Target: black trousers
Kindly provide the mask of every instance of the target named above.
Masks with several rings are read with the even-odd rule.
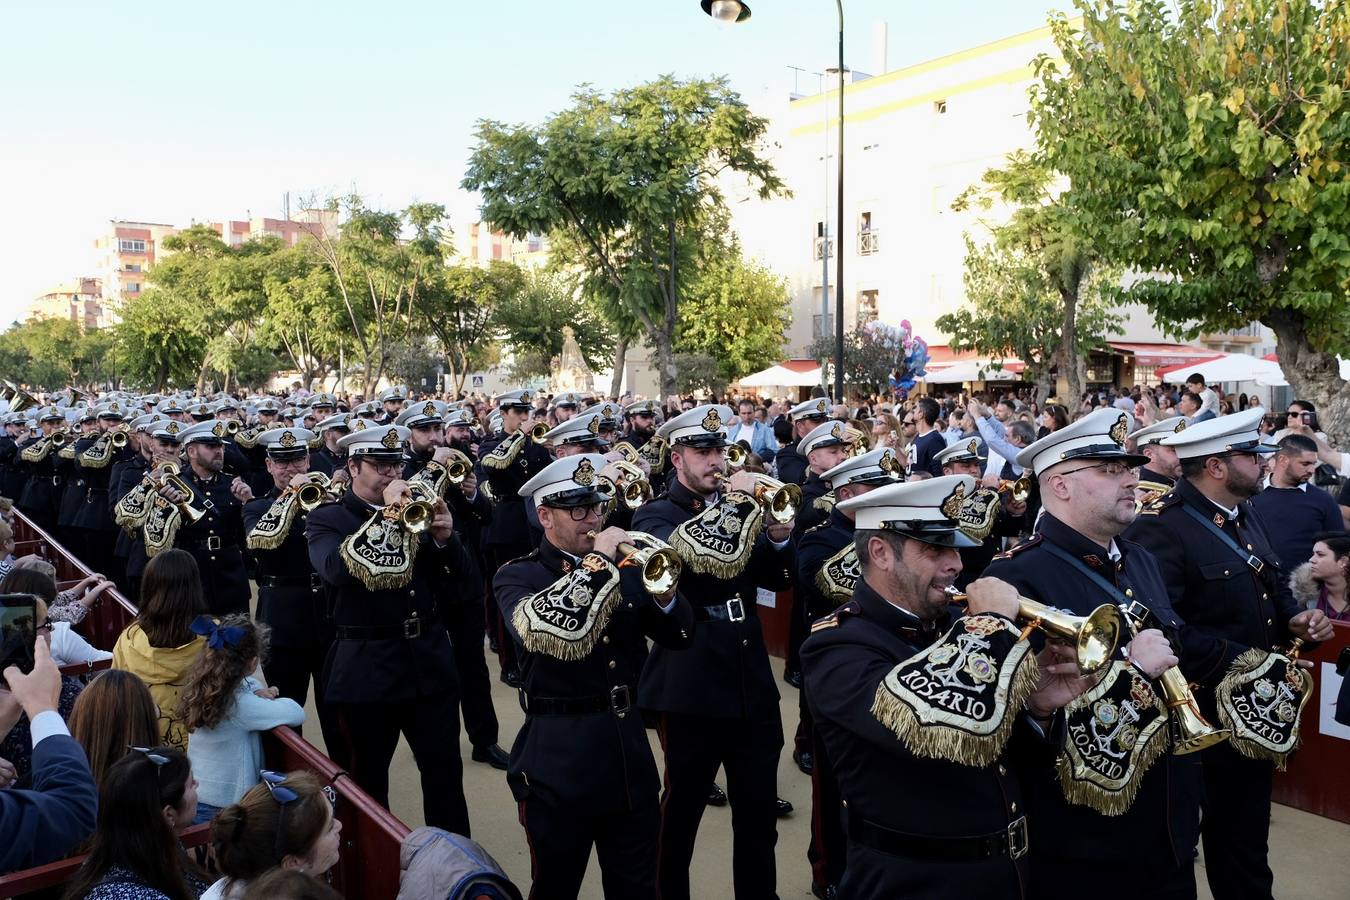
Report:
[[[655,900],[657,856],[660,811],[654,803],[630,812],[590,815],[532,798],[519,803],[519,820],[525,829],[531,854],[531,879],[530,900],[575,900],[579,893],[593,845],[600,865],[604,897],[631,900]]]
[[[813,728],[811,747],[813,756],[811,821],[807,857],[811,865],[813,884],[823,888],[841,883],[846,863],[847,837],[844,825],[844,810],[842,798],[825,745]]]
[[[731,806],[733,841],[733,888],[737,899],[776,898],[775,846],[777,841],[776,772],[784,740],[781,721],[775,712],[772,718],[754,720],[662,713],[658,731],[665,758],[665,785],[661,807],[662,816],[658,864],[658,881],[662,900],[687,900],[690,896],[690,868],[698,829],[708,795],[719,765],[726,770],[726,792]]]
[[[491,682],[484,651],[485,625],[483,603],[455,604],[448,615],[447,628],[452,645],[459,684],[459,699],[466,733],[473,748],[485,748],[498,743],[499,725],[491,699]]]
[[[273,648],[267,661],[263,666],[264,675],[269,685],[276,687],[280,695],[293,700],[302,706],[307,702],[311,678],[314,682],[316,707],[327,756],[343,768],[350,768],[350,751],[336,710],[324,700],[322,689],[322,669],[330,644],[317,642]]]
[[[787,654],[785,666],[785,670],[789,672],[801,672],[800,652],[801,646],[809,635],[808,616],[805,607],[804,591],[795,588],[792,592],[788,638]]]
[[[469,817],[463,787],[463,769],[459,746],[458,700],[454,691],[404,701],[337,705],[343,729],[351,748],[352,762],[350,770],[357,783],[378,802],[389,808],[389,767],[401,732],[410,746],[420,774],[425,824],[466,836],[470,835]]]
[[[1266,761],[1247,759],[1225,744],[1202,751],[1205,797],[1202,807],[1201,832],[1207,880],[1214,900],[1259,900],[1272,897],[1273,874],[1268,864],[1268,837],[1274,764]]]
[[[1195,900],[1197,892],[1193,860],[1187,859],[1180,865],[1149,865],[1144,861],[1131,860],[1123,863],[1119,857],[1112,857],[1108,846],[1100,859],[1087,860],[1032,854],[1030,896],[1034,900],[1079,900],[1087,895],[1097,900],[1133,900],[1146,897],[1150,900]]]

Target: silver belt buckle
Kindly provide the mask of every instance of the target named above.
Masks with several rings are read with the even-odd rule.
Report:
[[[740,597],[738,596],[726,601],[726,608],[729,621],[736,622],[742,622],[746,619],[743,602]]]
[[[1007,834],[1009,855],[1012,860],[1018,860],[1027,854],[1029,845],[1027,829],[1026,817],[1022,816],[1010,823],[1007,828]]]
[[[414,617],[403,621],[404,639],[411,639],[420,637],[422,630],[422,619]]]
[[[623,718],[631,708],[631,701],[630,690],[627,685],[619,685],[612,688],[609,693],[610,708],[619,718]]]
[[[322,580],[317,572],[312,572],[310,575],[310,589],[313,591],[318,591],[322,589]]]
[[[206,539],[206,549],[209,551],[215,551],[220,549],[222,545],[221,542],[221,537],[212,535]]]

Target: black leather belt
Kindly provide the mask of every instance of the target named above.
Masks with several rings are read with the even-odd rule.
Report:
[[[199,550],[214,551],[235,548],[237,545],[226,545],[219,536],[212,536],[205,539],[186,542],[187,548]]]
[[[64,476],[58,475],[52,475],[51,478],[51,482],[54,486],[58,486],[64,482]]]
[[[1028,847],[1026,817],[1020,817],[1000,831],[980,836],[958,837],[943,837],[903,833],[872,822],[850,810],[848,814],[848,832],[850,839],[864,846],[895,856],[934,861],[956,861],[1006,857],[1016,860],[1026,855]]]
[[[519,693],[520,702],[523,710],[529,715],[581,715],[611,711],[621,718],[631,710],[631,692],[627,684],[614,687],[607,695],[569,698],[529,697],[523,689]]]
[[[312,573],[307,576],[263,576],[258,579],[259,587],[302,587],[317,591],[322,588],[322,581],[318,573]]]
[[[362,626],[337,626],[335,630],[337,639],[352,640],[390,640],[413,639],[420,637],[429,626],[424,624],[424,620],[418,617],[412,617],[396,625]]]
[[[693,606],[695,618],[700,621],[722,621],[739,622],[745,620],[746,616],[745,606],[740,597],[736,596],[724,603],[713,606]]]

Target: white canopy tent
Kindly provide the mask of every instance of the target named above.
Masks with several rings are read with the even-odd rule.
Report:
[[[1227,353],[1210,360],[1194,363],[1189,363],[1158,370],[1158,377],[1171,381],[1178,381],[1194,373],[1199,373],[1207,384],[1234,382],[1253,382],[1264,384],[1268,378],[1283,383],[1283,374],[1277,362],[1241,353]]]
[[[739,380],[740,386],[755,388],[780,387],[811,387],[821,384],[821,370],[819,366],[802,372],[781,365],[775,365]]]
[[[1278,363],[1270,362],[1276,367],[1275,371],[1267,375],[1257,377],[1254,381],[1259,385],[1265,387],[1283,387],[1289,385]],[[1339,373],[1342,380],[1350,381],[1350,360],[1339,359]]]
[[[1020,372],[1004,368],[988,360],[965,360],[943,368],[929,371],[921,381],[930,384],[956,384],[977,381],[1018,381],[1022,378]]]

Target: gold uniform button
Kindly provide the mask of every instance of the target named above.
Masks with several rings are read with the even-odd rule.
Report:
[[[748,647],[748,640],[743,639],[741,643],[742,643],[742,647]]]
[[[1224,575],[1227,576],[1230,574],[1229,570],[1225,569],[1223,572]]]
[[[607,644],[611,643],[609,634],[602,637],[602,643]]]
[[[1253,550],[1252,544],[1248,544],[1247,543],[1246,548],[1249,552]]]
[[[1127,597],[1133,597],[1133,593],[1132,589],[1127,588],[1123,594]]]
[[[1000,763],[997,768],[998,774],[1001,776],[1006,776],[1007,772],[1006,767]]]
[[[1011,812],[1016,813],[1018,809],[1018,806],[1016,802],[1012,802],[1010,806]]]
[[[612,660],[608,662],[608,668],[612,670],[616,668],[616,662]]]
[[[1266,621],[1266,625],[1269,626],[1273,625],[1273,619],[1269,618]]]

